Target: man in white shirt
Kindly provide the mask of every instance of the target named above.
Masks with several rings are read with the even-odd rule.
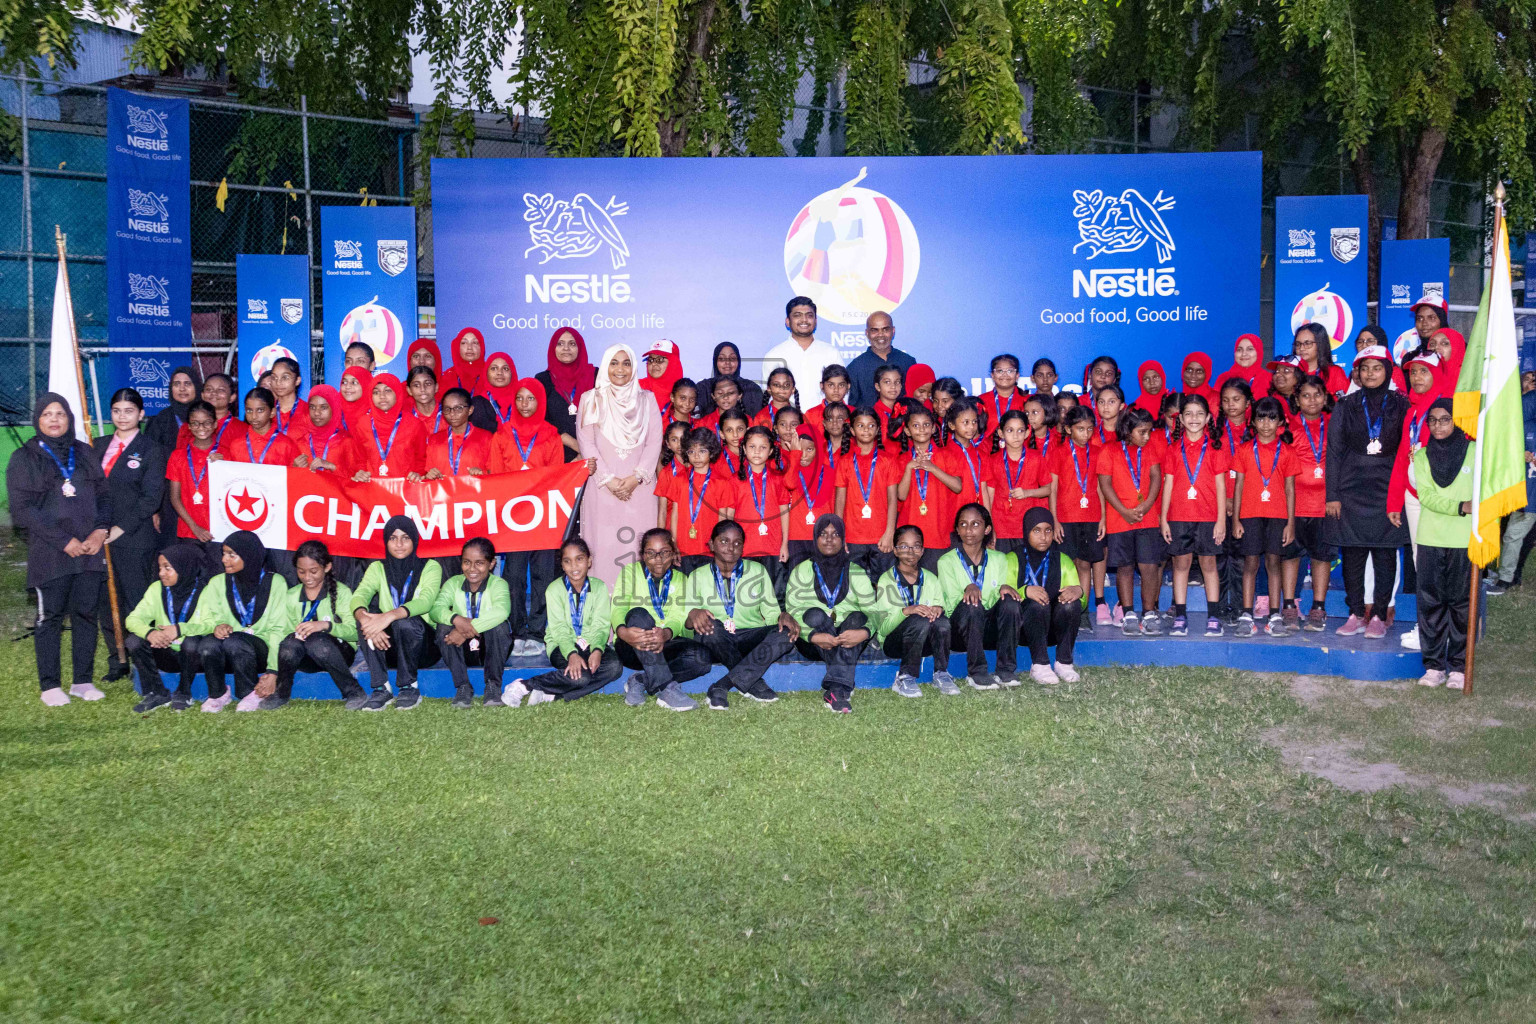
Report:
[[[774,347],[765,354],[761,371],[764,382],[772,371],[782,366],[787,367],[792,374],[803,403],[820,394],[821,373],[827,365],[842,365],[842,360],[836,347],[813,338],[818,321],[815,302],[806,296],[796,296],[787,303],[785,325],[791,336]]]

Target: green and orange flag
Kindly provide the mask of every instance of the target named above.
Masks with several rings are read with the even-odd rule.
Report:
[[[1498,187],[1492,273],[1484,290],[1459,376],[1454,401],[1454,421],[1478,442],[1474,449],[1473,527],[1468,554],[1474,565],[1486,566],[1500,555],[1500,518],[1527,505],[1519,368],[1519,356],[1512,301],[1508,229],[1503,210],[1503,186]]]

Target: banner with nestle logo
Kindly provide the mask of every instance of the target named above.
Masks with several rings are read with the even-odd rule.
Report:
[[[302,255],[270,255],[238,254],[236,258],[236,277],[238,329],[238,392],[243,396],[280,357],[293,358],[300,364],[304,391],[311,382],[308,256]]]
[[[376,373],[390,372],[404,380],[406,352],[417,328],[417,294],[414,207],[327,206],[321,209],[321,249],[317,256],[322,276],[325,380],[333,385],[340,380],[347,346],[359,342],[372,348]]]
[[[1447,303],[1449,296],[1450,262],[1450,240],[1446,238],[1406,240],[1383,240],[1380,248],[1379,323],[1393,341],[1393,356],[1399,361],[1419,344],[1412,306],[1424,298],[1434,303]]]
[[[113,349],[189,348],[191,340],[190,162],[187,100],[109,88],[107,110],[107,250],[108,344]],[[101,384],[105,392],[125,385],[137,388],[145,400],[145,413],[154,413],[169,402],[169,378],[174,366],[187,361],[184,353],[127,352],[110,356]]]
[[[940,370],[982,372],[994,351],[1056,358],[1066,385],[1094,355],[1112,353],[1131,371],[1148,353],[1183,353],[1195,345],[1223,354],[1238,335],[1259,330],[1261,159],[1257,152],[1121,156],[631,160],[625,159],[440,159],[432,164],[435,299],[441,339],[471,325],[521,366],[542,367],[551,333],[564,324],[582,331],[594,359],[607,344],[670,339],[680,345],[688,374],[708,377],[713,346],[727,339],[741,347],[744,374],[760,379],[763,356],[786,337],[784,304],[799,293],[818,303],[818,338],[835,346],[846,361],[865,349],[864,320],[873,311],[889,311],[897,327],[896,345]],[[814,403],[817,382],[801,382],[802,399]]]
[[[498,552],[555,549],[562,543],[588,470],[582,461],[552,467],[477,477],[468,475],[417,481],[395,478],[359,483],[304,469],[214,460],[209,469],[210,531],[219,540],[238,530],[254,531],[268,548],[292,551],[306,540],[321,540],[333,555],[383,558],[383,525],[395,514],[411,515],[421,534],[420,554],[432,557],[458,555],[467,539],[479,536],[489,538]]]
[[[1365,195],[1276,197],[1275,218],[1275,259],[1274,344],[1276,352],[1289,353],[1295,331],[1307,322],[1319,323],[1329,331],[1334,362],[1347,370],[1352,362],[1356,332],[1369,322],[1367,304],[1368,260],[1368,199]]]

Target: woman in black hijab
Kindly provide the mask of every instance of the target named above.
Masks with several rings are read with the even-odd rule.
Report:
[[[25,531],[27,542],[27,587],[37,589],[39,614],[34,634],[34,648],[43,703],[51,707],[70,703],[70,696],[97,701],[105,696],[91,681],[98,634],[96,619],[100,593],[105,583],[105,557],[102,551],[112,520],[112,507],[105,477],[90,445],[76,439],[74,417],[64,397],[50,392],[40,395],[33,418],[37,433],[13,454],[6,469],[10,511],[14,526]],[[72,616],[72,682],[68,696],[61,688],[61,634],[65,615]]]
[[[190,404],[197,399],[199,390],[196,372],[191,366],[179,366],[172,372],[169,384],[169,403],[150,418],[144,429],[145,436],[159,446],[166,454],[167,459],[177,449],[181,429],[187,422]],[[158,515],[158,550],[177,542],[176,530],[177,516],[171,505],[168,486],[164,491]]]
[[[842,713],[852,712],[850,698],[855,682],[855,670],[860,656],[872,637],[867,615],[874,607],[874,591],[864,569],[853,562],[845,540],[845,524],[840,516],[829,513],[819,516],[814,527],[814,548],[811,555],[794,568],[786,588],[786,611],[802,625],[797,647],[808,660],[825,662],[827,669],[822,684],[828,709]]]
[[[1381,616],[1387,609],[1395,588],[1397,550],[1410,540],[1401,510],[1389,511],[1389,486],[1409,407],[1408,397],[1389,388],[1392,363],[1389,351],[1363,330],[1354,364],[1360,388],[1339,400],[1329,421],[1326,472],[1325,541],[1341,548],[1342,571],[1350,617],[1336,632],[1347,637],[1363,632],[1368,639],[1384,639],[1388,628]],[[1374,569],[1373,615],[1366,614],[1365,573],[1368,558]]]
[[[184,643],[183,626],[192,618],[203,587],[204,552],[200,545],[179,542],[157,555],[158,581],[151,583],[125,620],[126,650],[130,661],[138,671],[142,698],[134,711],[147,713],[168,705],[177,712],[190,707],[192,682],[199,669],[194,643]],[[163,671],[179,673],[179,683],[174,694],[167,691],[160,676]]]
[[[1074,562],[1062,553],[1055,541],[1053,518],[1048,510],[1036,507],[1027,510],[1023,522],[1024,546],[1013,555],[1017,560],[1016,589],[1023,597],[1019,643],[1030,648],[1032,664],[1031,677],[1037,682],[1051,686],[1061,681],[1076,682],[1080,678],[1073,666],[1073,650],[1083,608],[1083,593]],[[1057,648],[1056,663],[1053,671],[1048,651],[1052,645]]]
[[[716,407],[712,397],[716,381],[725,378],[733,380],[741,392],[741,405],[749,417],[756,416],[763,406],[764,398],[761,386],[741,375],[741,356],[738,348],[733,342],[725,341],[715,347],[712,362],[713,376],[698,383],[699,409],[698,415],[702,417],[714,411]],[[795,382],[803,389],[805,385],[801,382]]]
[[[391,661],[398,667],[394,705],[397,710],[411,709],[421,702],[416,680],[418,669],[434,662],[438,655],[432,627],[424,620],[437,598],[443,577],[440,560],[418,556],[420,536],[414,520],[404,514],[390,518],[383,527],[384,559],[370,563],[353,595],[351,611],[358,624],[359,642],[370,676],[372,692],[363,710],[377,710],[389,703],[388,668]]]
[[[195,648],[208,686],[209,697],[200,710],[211,713],[221,711],[231,698],[225,683],[226,672],[233,676],[237,711],[258,711],[261,700],[276,691],[279,644],[289,631],[283,600],[288,588],[282,576],[265,568],[266,549],[257,535],[249,531],[235,531],[222,544],[223,573],[212,578],[202,592],[194,618],[184,626],[183,634],[197,639]]]

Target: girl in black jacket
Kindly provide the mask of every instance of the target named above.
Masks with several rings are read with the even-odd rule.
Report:
[[[27,585],[38,591],[39,615],[33,639],[43,703],[51,707],[70,703],[70,696],[97,701],[105,696],[91,681],[97,637],[97,604],[106,573],[103,551],[113,512],[104,474],[90,445],[76,439],[74,417],[64,397],[50,392],[40,395],[33,420],[38,433],[12,455],[6,472],[12,522],[27,535]],[[64,615],[72,615],[72,683],[68,696],[61,688],[60,645]]]

